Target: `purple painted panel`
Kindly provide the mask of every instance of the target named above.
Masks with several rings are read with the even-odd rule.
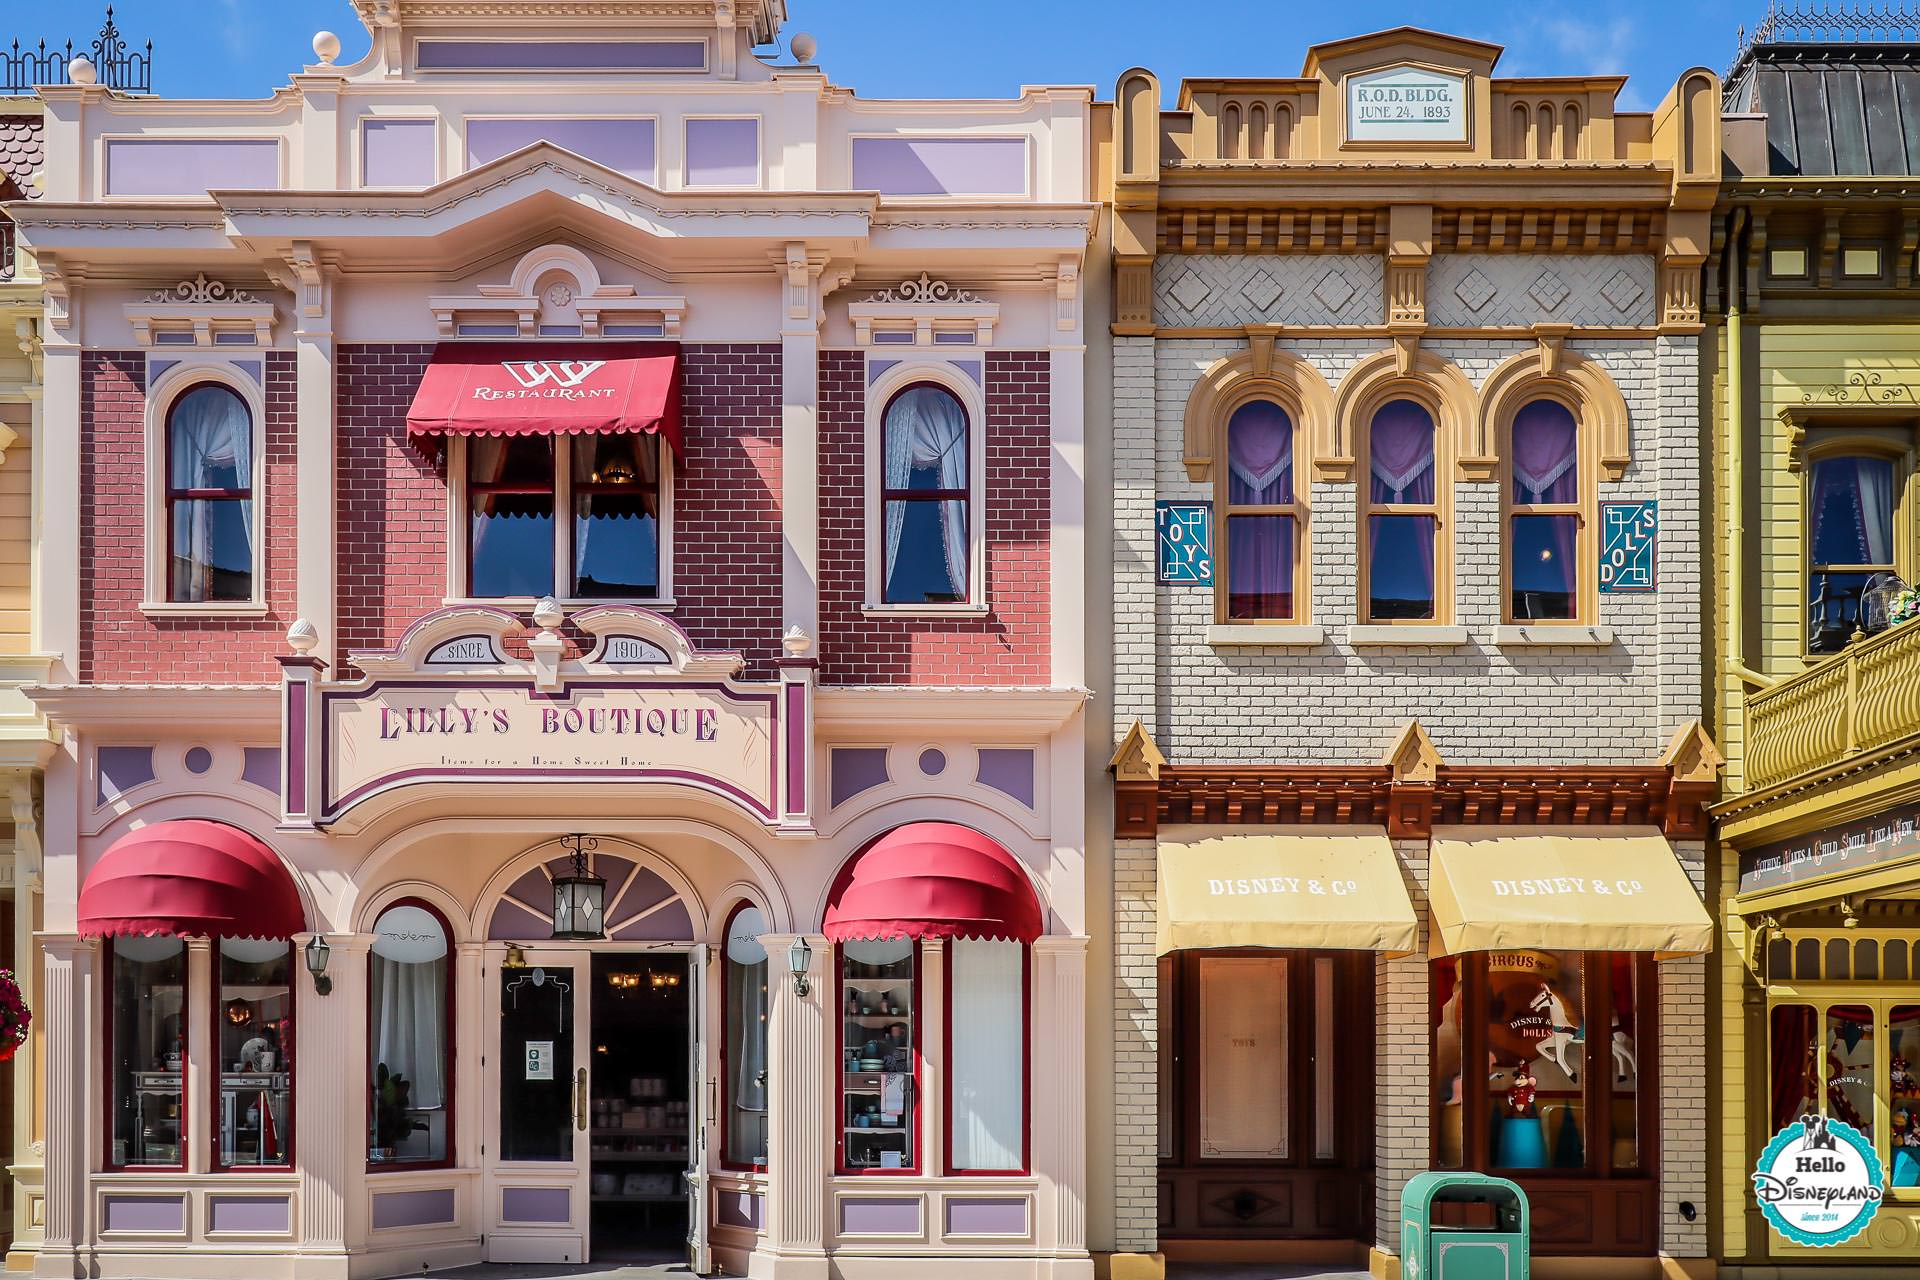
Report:
[[[152,746],[101,746],[96,753],[96,805],[100,805],[145,783],[155,779]]]
[[[704,70],[706,66],[706,42],[699,40],[653,41],[611,41],[598,39],[585,41],[535,41],[421,40],[416,46],[416,66],[423,70],[536,70],[558,69],[588,71],[625,70]]]
[[[868,385],[871,386],[887,371],[901,363],[898,359],[881,360],[877,359],[871,359],[868,364]]]
[[[108,1195],[103,1198],[103,1230],[111,1232],[168,1233],[178,1234],[186,1231],[186,1213],[184,1197],[163,1195]]]
[[[435,133],[437,121],[430,118],[393,119],[368,118],[362,120],[362,180],[364,186],[421,187],[432,185],[435,179]]]
[[[287,784],[286,809],[289,814],[306,814],[308,810],[307,777],[307,750],[308,742],[307,721],[310,685],[301,681],[286,685],[287,705],[286,709],[287,741],[292,745],[286,776]]]
[[[693,936],[691,919],[685,904],[676,900],[669,905],[648,915],[629,926],[615,930],[610,936],[620,941],[690,941]]]
[[[647,868],[639,868],[633,875],[632,883],[608,907],[606,915],[610,922],[623,921],[674,896],[674,891],[658,874]],[[634,871],[633,864],[624,860],[601,857],[595,860],[595,872],[606,878],[613,889],[618,890],[630,871]],[[610,865],[618,863],[617,869],[609,869]]]
[[[725,1226],[759,1230],[761,1225],[763,1197],[759,1194],[742,1190],[720,1189],[715,1192],[716,1220],[720,1225]]]
[[[243,751],[243,763],[242,780],[270,792],[278,793],[281,755],[278,747],[246,747]]]
[[[1027,145],[1025,137],[920,138],[916,137],[873,137],[852,139],[853,186],[860,190],[876,190],[885,195],[1024,195],[1027,191]]]
[[[836,807],[864,791],[888,782],[887,753],[885,748],[854,747],[830,749],[830,803]]]
[[[804,684],[792,683],[786,689],[787,734],[786,751],[786,813],[791,814],[805,813],[808,801],[806,782],[807,747],[806,734],[807,718],[806,714],[807,690]]]
[[[1023,1197],[1002,1198],[949,1198],[945,1201],[946,1233],[950,1235],[1025,1235],[1027,1231],[1027,1200]]]
[[[982,748],[977,751],[977,781],[1017,800],[1030,809],[1034,807],[1035,791],[1035,752],[1031,749]]]
[[[127,196],[199,195],[213,189],[278,189],[281,184],[278,139],[135,138],[106,141],[106,193]]]
[[[374,1230],[454,1223],[456,1216],[455,1191],[451,1188],[431,1188],[388,1193],[375,1193],[372,1198],[371,1224]]]
[[[467,168],[475,168],[543,140],[614,170],[645,181],[652,181],[656,164],[655,126],[652,120],[576,118],[572,119],[470,119],[466,122]]]
[[[567,1223],[570,1217],[570,1189],[562,1187],[518,1188],[508,1187],[502,1190],[502,1220],[508,1222],[531,1223]]]
[[[146,385],[149,390],[168,370],[181,362],[177,359],[165,359],[149,357],[146,372]]]
[[[514,902],[503,900],[496,907],[492,915],[488,934],[489,940],[536,940],[550,937],[553,929],[551,922],[534,915]]]
[[[691,118],[685,121],[686,183],[693,186],[744,186],[759,185],[759,119],[719,119]]]
[[[839,1201],[840,1217],[839,1233],[844,1234],[918,1234],[920,1230],[920,1200],[916,1197],[844,1197]]]
[[[953,368],[967,375],[979,385],[983,385],[981,360],[954,360],[950,362]]]
[[[286,1234],[290,1229],[290,1203],[285,1197],[237,1196],[211,1195],[207,1198],[208,1231],[215,1232]]]

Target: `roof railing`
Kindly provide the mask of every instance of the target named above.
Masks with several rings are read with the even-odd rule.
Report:
[[[143,48],[130,48],[114,22],[113,9],[109,4],[103,26],[90,44],[76,51],[72,40],[51,47],[43,39],[37,46],[25,47],[16,38],[9,49],[0,47],[0,93],[29,93],[36,85],[72,83],[68,67],[76,57],[86,57],[94,68],[95,82],[110,89],[131,93],[152,93],[153,48],[150,39]]]

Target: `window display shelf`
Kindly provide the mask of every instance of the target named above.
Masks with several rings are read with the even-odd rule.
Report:
[[[895,1126],[847,1126],[844,1131],[850,1134],[902,1134],[908,1131],[905,1125],[901,1125]]]
[[[910,1022],[910,1015],[905,1013],[893,1014],[844,1014],[843,1018],[851,1026],[855,1025],[868,1028],[877,1027],[884,1029],[887,1025],[904,1024]],[[904,1047],[904,1043],[900,1047]]]
[[[595,1127],[589,1130],[589,1139],[604,1138],[685,1138],[688,1134],[690,1126],[647,1128]]]

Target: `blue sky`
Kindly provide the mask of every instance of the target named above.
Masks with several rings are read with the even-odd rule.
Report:
[[[1631,74],[1624,105],[1641,110],[1656,104],[1683,68],[1698,64],[1723,71],[1735,52],[1737,30],[1763,17],[1766,0],[1635,0],[1567,5],[1491,0],[1436,4],[1369,0],[1303,4],[1272,0],[1218,0],[1172,4],[1157,0],[789,0],[792,31],[810,31],[820,43],[819,60],[835,81],[869,96],[1008,97],[1023,83],[1092,84],[1108,97],[1119,73],[1137,62],[1151,67],[1171,92],[1183,75],[1293,75],[1311,43],[1409,23],[1504,44],[1500,74]],[[331,29],[343,39],[343,63],[364,53],[368,41],[347,0],[116,0],[117,22],[127,36],[155,42],[157,89],[170,96],[260,97],[312,58],[309,41],[316,30]],[[13,0],[0,18],[0,39],[90,42],[105,8],[95,0]]]

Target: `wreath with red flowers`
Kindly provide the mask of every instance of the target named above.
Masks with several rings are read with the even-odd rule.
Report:
[[[32,1015],[12,971],[0,968],[0,1063],[11,1059],[25,1042],[32,1019]]]

